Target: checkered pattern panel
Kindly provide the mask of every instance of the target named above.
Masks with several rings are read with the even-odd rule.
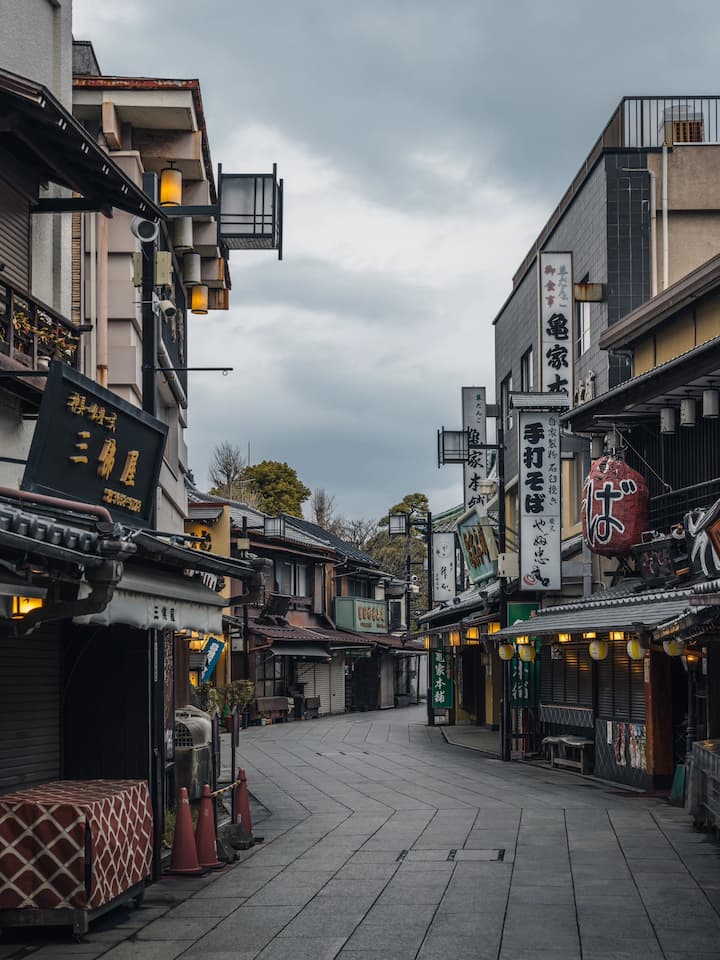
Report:
[[[99,907],[149,875],[152,856],[152,815],[147,783],[134,781],[60,781],[0,797],[0,908],[63,908],[82,909]]]

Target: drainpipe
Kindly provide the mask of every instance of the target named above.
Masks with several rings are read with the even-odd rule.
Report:
[[[88,514],[96,517],[103,522],[113,525],[113,521],[108,509],[100,505],[87,504],[77,501],[63,499],[41,494],[0,486],[0,496],[11,498],[26,503],[32,503]]]
[[[656,208],[657,204],[656,175],[653,170],[648,170],[650,185],[650,195],[649,199],[650,211],[650,250],[651,272],[651,297],[655,297],[658,292],[657,249],[657,237]],[[666,244],[663,249],[666,250]]]
[[[96,361],[97,381],[103,387],[108,388],[108,270],[109,248],[109,230],[107,218],[98,212],[97,243],[97,316],[96,339]]]
[[[663,227],[663,290],[667,289],[669,282],[669,249],[668,226],[668,155],[667,144],[663,144],[662,153],[662,205]]]

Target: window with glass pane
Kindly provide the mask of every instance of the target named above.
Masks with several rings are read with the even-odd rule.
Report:
[[[275,560],[275,579],[277,592],[288,595],[293,595],[293,564],[289,562],[281,560]]]
[[[306,564],[295,564],[294,567],[295,578],[294,587],[294,595],[304,597],[309,596],[308,581],[308,568]]]
[[[501,402],[502,408],[504,415],[504,426],[506,430],[512,429],[513,421],[512,412],[510,406],[510,394],[512,390],[512,375],[508,374],[501,382],[500,388]]]
[[[590,347],[590,302],[576,302],[576,356],[580,358]]]
[[[256,697],[285,696],[287,690],[286,657],[276,656],[266,652],[256,655]]]
[[[532,392],[534,387],[533,356],[533,351],[531,347],[521,356],[521,392]]]
[[[348,596],[357,598],[370,599],[374,597],[374,592],[372,591],[370,582],[366,580],[352,579],[348,579]]]

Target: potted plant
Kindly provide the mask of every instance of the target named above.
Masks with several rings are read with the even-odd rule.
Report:
[[[225,720],[226,729],[232,730],[232,711],[234,708],[240,716],[245,713],[254,695],[254,682],[247,680],[239,680],[229,683],[222,691],[222,715]]]
[[[221,697],[220,692],[210,681],[199,683],[196,689],[197,700],[200,708],[212,716],[221,713]]]

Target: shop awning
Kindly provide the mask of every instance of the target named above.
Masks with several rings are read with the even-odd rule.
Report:
[[[126,572],[105,609],[98,613],[74,619],[76,624],[83,625],[109,626],[115,624],[123,624],[140,629],[158,629],[195,630],[202,633],[223,634],[222,613],[226,600],[196,580],[149,570]]]
[[[328,662],[331,658],[327,650],[320,644],[280,641],[275,641],[268,652],[274,656],[291,656],[298,659],[323,661]]]
[[[616,629],[632,632],[654,629],[659,624],[676,618],[691,608],[690,601],[693,592],[688,589],[650,594],[631,595],[604,600],[589,600],[555,607],[539,612],[537,616],[506,627],[493,636],[498,639],[511,638],[523,635],[544,636],[560,633],[580,633],[590,631],[603,632]]]
[[[3,126],[3,149],[13,157],[21,169],[32,171],[37,179],[52,182],[71,190],[81,197],[36,199],[32,207],[39,211],[101,210],[110,213],[113,207],[150,220],[164,219],[164,213],[120,168],[85,129],[47,88],[31,80],[0,69],[0,116]]]

